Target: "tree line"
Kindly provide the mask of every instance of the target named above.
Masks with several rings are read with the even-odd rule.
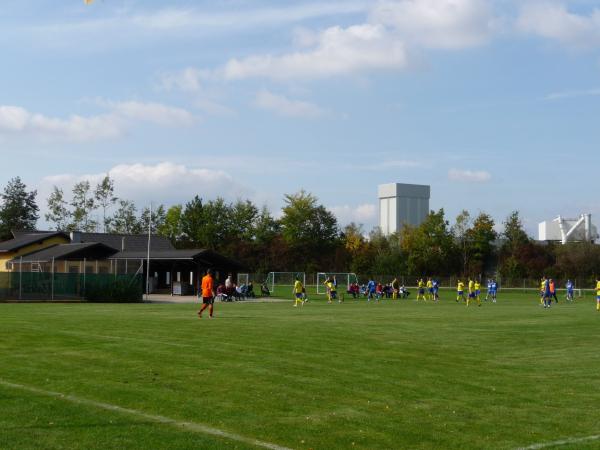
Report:
[[[184,204],[138,209],[134,202],[116,196],[114,182],[108,175],[94,187],[88,180],[74,184],[69,200],[62,189],[55,186],[47,200],[46,222],[55,230],[137,234],[151,231],[166,237],[178,248],[203,248],[210,249],[243,262],[252,272],[287,271],[321,271],[354,272],[362,276],[387,274],[453,276],[457,275],[486,276],[499,275],[505,278],[536,278],[544,274],[557,278],[566,277],[592,278],[600,272],[600,246],[588,243],[572,243],[564,245],[537,242],[526,234],[519,212],[512,212],[502,223],[502,231],[498,233],[494,219],[483,211],[473,217],[469,211],[462,211],[450,225],[443,209],[432,211],[420,226],[404,226],[401,232],[386,236],[376,228],[367,233],[360,224],[351,223],[341,228],[336,218],[313,194],[303,191],[284,195],[284,205],[278,218],[265,207],[259,207],[249,200],[226,201],[221,198],[209,200],[196,196]],[[17,177],[8,182],[0,196],[0,237],[10,239],[10,230],[34,230],[39,219],[39,208],[36,202],[37,191],[28,191],[21,178]]]

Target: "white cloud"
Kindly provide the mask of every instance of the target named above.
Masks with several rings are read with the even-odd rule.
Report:
[[[82,142],[116,138],[122,135],[132,122],[148,122],[160,125],[189,125],[195,121],[191,113],[183,109],[171,107],[157,103],[150,103],[130,101],[124,102],[112,102],[98,99],[97,103],[111,110],[107,113],[85,117],[78,115],[73,115],[67,118],[52,117],[37,113],[33,113],[20,106],[0,105],[0,134],[23,136],[46,139],[52,139]]]
[[[221,31],[229,34],[242,30],[269,27],[280,27],[285,25],[323,17],[355,14],[367,11],[371,2],[367,0],[332,0],[319,2],[298,2],[292,5],[264,8],[220,8],[216,5],[210,7],[196,8],[169,7],[160,9],[146,9],[136,8],[134,14],[130,8],[120,8],[106,14],[99,18],[81,20],[79,16],[60,22],[44,23],[23,29],[18,28],[16,33],[23,33],[29,38],[34,35],[36,42],[46,45],[73,46],[85,41],[85,48],[88,52],[91,46],[99,46],[130,45],[140,38],[145,40],[152,39],[179,38],[194,35],[206,35]]]
[[[159,87],[166,90],[180,90],[186,92],[200,92],[202,85],[202,81],[210,77],[210,73],[208,71],[191,68],[186,68],[177,72],[162,74],[159,78]]]
[[[560,42],[561,44],[569,47],[585,49],[600,46],[600,9],[593,9],[588,15],[578,14],[569,11],[565,3],[542,1],[540,2],[526,3],[521,10],[517,22],[517,27],[520,31]]]
[[[292,100],[282,95],[274,94],[267,90],[263,89],[257,93],[255,101],[256,106],[262,109],[268,110],[285,117],[308,118],[316,118],[324,116],[326,112],[325,110],[314,104],[306,101],[296,100]]]
[[[218,170],[201,167],[189,167],[185,165],[168,162],[164,162],[153,165],[141,164],[118,164],[107,171],[115,182],[115,192],[119,197],[135,201],[139,206],[149,204],[150,201],[164,203],[168,205],[188,201],[197,194],[204,198],[212,199],[219,196],[232,200],[238,197],[251,195],[253,191],[247,187],[239,185],[230,174],[222,170]],[[41,198],[46,198],[51,191],[52,186],[56,185],[64,189],[67,195],[74,183],[84,180],[90,181],[93,185],[99,182],[107,173],[100,173],[79,175],[75,174],[64,174],[45,177],[42,181],[40,188]]]
[[[345,225],[351,222],[361,223],[367,225],[373,225],[377,215],[377,206],[374,204],[363,204],[354,207],[347,205],[330,207],[329,210],[337,217],[338,221],[341,225]]]
[[[424,167],[424,163],[420,161],[404,159],[397,159],[393,160],[383,160],[376,163],[366,164],[358,166],[354,164],[352,165],[348,165],[348,168],[354,169],[376,171],[381,171],[399,169],[404,169]]]
[[[594,88],[596,89],[578,90],[570,90],[558,92],[550,93],[543,98],[546,100],[561,100],[582,97],[589,97],[600,96],[600,88]]]
[[[374,70],[397,70],[407,67],[407,53],[403,43],[389,34],[384,25],[364,24],[347,27],[331,27],[315,36],[316,46],[309,50],[294,52],[277,56],[271,55],[256,55],[241,59],[232,59],[218,72],[225,80],[238,80],[259,77],[275,79],[312,79],[359,73]]]
[[[188,111],[182,108],[174,107],[152,102],[125,101],[123,102],[108,102],[106,105],[112,107],[113,113],[124,118],[135,120],[150,122],[159,125],[190,125],[194,123],[195,117]]]
[[[35,137],[54,138],[76,141],[83,141],[114,138],[122,134],[122,125],[116,116],[109,114],[87,117],[75,115],[65,119],[47,116],[40,114],[32,113],[21,107],[15,106],[0,106],[0,134],[7,134],[30,135]]]
[[[448,173],[448,178],[452,181],[481,183],[489,181],[492,177],[490,173],[486,171],[477,171],[454,169],[450,169]]]
[[[430,48],[457,49],[479,45],[486,42],[493,30],[495,20],[493,16],[489,1],[481,0],[382,0],[377,3],[370,16],[372,22],[392,27],[398,34],[408,41],[423,45]]]

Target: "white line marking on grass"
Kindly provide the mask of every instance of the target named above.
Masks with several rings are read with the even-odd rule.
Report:
[[[567,445],[580,443],[592,441],[600,440],[600,435],[595,435],[591,436],[576,438],[567,438],[567,439],[550,442],[535,444],[525,447],[521,447],[516,450],[538,450],[553,447],[557,447]]]
[[[56,398],[76,404],[84,405],[119,413],[126,414],[161,424],[168,425],[194,432],[215,436],[255,446],[272,450],[293,450],[286,447],[225,431],[206,425],[200,423],[179,421],[168,417],[146,413],[138,410],[126,408],[111,404],[99,402],[79,397],[46,390],[30,386],[8,382],[0,378],[0,385],[11,388],[29,392],[44,396]]]

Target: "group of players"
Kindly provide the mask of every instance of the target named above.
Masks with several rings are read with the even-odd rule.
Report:
[[[546,309],[551,307],[553,299],[558,304],[557,290],[556,285],[553,279],[543,276],[540,283],[540,304]],[[575,285],[569,278],[565,286],[566,290],[566,302],[574,302],[574,295]],[[600,278],[596,278],[596,310],[600,313]]]
[[[476,302],[478,306],[482,306],[481,297],[481,285],[479,281],[469,278],[467,284],[460,280],[457,283],[457,292],[456,303],[463,301],[468,308],[472,302]],[[439,292],[440,284],[437,279],[429,278],[425,282],[423,278],[417,280],[417,302],[421,300],[437,302],[440,300]],[[558,304],[557,291],[555,281],[544,276],[541,281],[540,288],[540,304],[546,308],[550,308],[553,300]],[[368,283],[361,289],[368,301],[375,300],[379,301],[383,296],[384,291],[381,284],[370,278]],[[327,299],[329,304],[336,300],[343,303],[343,296],[338,298],[336,277],[329,277],[324,281],[327,291]],[[296,278],[293,290],[295,298],[294,306],[303,305],[307,301],[306,290],[299,278]],[[497,302],[498,284],[495,279],[489,279],[487,283],[487,289],[485,301],[491,300],[493,304]],[[396,277],[389,285],[392,299],[396,299],[400,296],[406,298],[406,289],[401,285]],[[574,299],[574,283],[569,279],[566,284],[566,300],[571,303]],[[600,277],[596,281],[596,308],[600,313]]]

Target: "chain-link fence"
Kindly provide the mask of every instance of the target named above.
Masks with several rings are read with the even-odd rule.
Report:
[[[144,282],[142,274],[92,273],[67,273],[54,271],[13,271],[13,272],[0,272],[0,301],[64,301],[68,300],[102,302],[141,302],[144,289]]]

